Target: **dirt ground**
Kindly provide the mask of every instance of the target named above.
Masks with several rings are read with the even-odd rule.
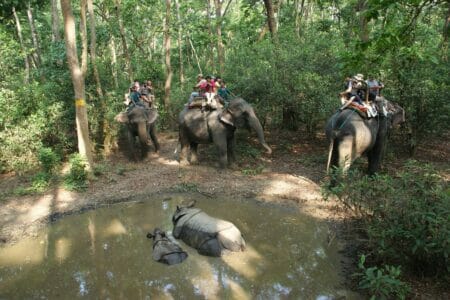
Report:
[[[12,243],[25,236],[32,235],[42,226],[55,219],[67,214],[107,204],[132,200],[134,196],[141,194],[149,195],[154,194],[162,195],[176,192],[182,193],[197,194],[202,197],[239,198],[253,198],[282,205],[292,205],[300,210],[317,218],[325,220],[329,226],[329,239],[339,238],[341,250],[351,257],[356,251],[352,241],[356,237],[347,234],[349,215],[332,200],[324,201],[321,195],[320,185],[325,176],[327,153],[327,144],[324,137],[320,135],[313,139],[306,139],[304,134],[274,131],[266,134],[266,139],[273,150],[272,156],[267,156],[259,146],[254,136],[244,132],[238,132],[237,149],[236,153],[238,160],[237,165],[231,169],[222,170],[216,167],[217,158],[214,146],[199,145],[199,165],[195,165],[180,167],[174,152],[177,147],[177,132],[159,133],[161,151],[157,154],[151,152],[146,160],[139,162],[131,162],[119,151],[97,166],[97,176],[91,180],[87,191],[79,193],[65,190],[60,185],[43,194],[23,196],[15,196],[13,192],[19,186],[27,184],[26,179],[10,175],[0,175],[0,189],[4,195],[0,201],[0,245]],[[430,148],[423,149],[422,155],[439,161],[448,159],[449,143],[445,145],[441,143],[435,152],[431,153]],[[419,298],[427,295],[429,287],[424,283],[418,284],[420,290],[412,292]],[[351,273],[355,263],[344,257],[344,269]]]

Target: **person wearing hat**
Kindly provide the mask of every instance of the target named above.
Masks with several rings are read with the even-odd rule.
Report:
[[[194,85],[194,90],[191,94],[189,98],[188,104],[190,104],[193,100],[196,96],[197,97],[201,96],[204,92],[204,88],[206,85],[206,79],[204,79],[202,74],[198,74],[197,77],[197,82],[195,86]]]
[[[364,98],[363,91],[366,86],[364,79],[364,75],[359,73],[351,78],[348,78],[346,84],[346,90],[341,93],[340,92],[341,99],[341,103],[344,105],[339,109],[342,110],[344,109],[348,106],[354,101],[361,105],[363,105],[362,99]]]

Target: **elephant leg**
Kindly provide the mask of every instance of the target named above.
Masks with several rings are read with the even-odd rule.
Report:
[[[230,165],[234,164],[236,160],[234,151],[236,143],[235,138],[233,137],[229,139],[228,138],[227,145],[227,150],[228,162]]]
[[[372,175],[379,171],[381,167],[381,164],[387,140],[388,133],[388,127],[387,122],[385,118],[380,118],[378,131],[375,143],[371,150],[368,153],[368,175]]]
[[[180,126],[179,133],[179,142],[181,147],[179,159],[181,165],[187,165],[189,164],[188,160],[189,146],[190,144],[186,134],[184,133],[182,128]]]
[[[148,151],[148,135],[147,128],[145,122],[140,122],[138,125],[138,133],[141,149],[141,158],[143,159],[147,157]]]
[[[149,134],[155,148],[155,150],[156,154],[158,151],[159,153],[160,147],[156,134],[156,129],[154,124],[151,124],[149,127]]]
[[[226,168],[228,163],[227,150],[228,147],[227,146],[226,140],[222,140],[215,142],[218,151],[219,157],[219,162],[220,168]]]
[[[368,153],[368,173],[369,175],[373,175],[380,170],[381,164],[384,148],[384,142],[380,141],[377,141],[374,146]]]
[[[338,164],[342,169],[342,173],[345,175],[348,171],[355,156],[354,151],[353,142],[353,137],[344,137],[340,142],[338,146],[339,157],[338,160]]]
[[[130,124],[127,131],[128,149],[129,159],[135,161],[137,161],[137,151],[136,146],[135,133],[133,129]]]
[[[190,144],[191,153],[191,157],[190,160],[191,164],[197,164],[198,162],[198,143],[192,142]]]

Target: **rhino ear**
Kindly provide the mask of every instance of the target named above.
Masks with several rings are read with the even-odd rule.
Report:
[[[166,233],[163,231],[159,234],[161,234],[161,237],[164,237],[162,238],[166,237]]]
[[[148,233],[147,236],[147,238],[152,239],[154,238],[154,235],[152,233]]]
[[[180,205],[179,207],[177,204],[176,209],[177,212],[181,210]]]

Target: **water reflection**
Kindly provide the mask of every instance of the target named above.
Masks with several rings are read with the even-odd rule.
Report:
[[[212,215],[231,221],[241,230],[247,243],[247,249],[243,252],[235,253],[219,258],[203,257],[180,241],[180,245],[190,255],[183,264],[168,266],[154,262],[151,257],[151,241],[145,238],[146,233],[157,226],[168,232],[172,231],[171,216],[176,207],[184,199],[177,197],[158,199],[136,199],[144,203],[119,204],[78,215],[69,216],[44,229],[37,237],[25,240],[15,245],[0,249],[0,298],[12,299],[35,298],[64,298],[69,299],[83,297],[91,298],[158,299],[202,298],[213,299],[283,299],[289,298],[330,299],[336,297],[359,298],[341,287],[339,275],[339,258],[335,249],[326,248],[326,225],[298,212],[277,207],[258,204],[252,201],[241,201],[225,199],[200,199],[196,206]]]

